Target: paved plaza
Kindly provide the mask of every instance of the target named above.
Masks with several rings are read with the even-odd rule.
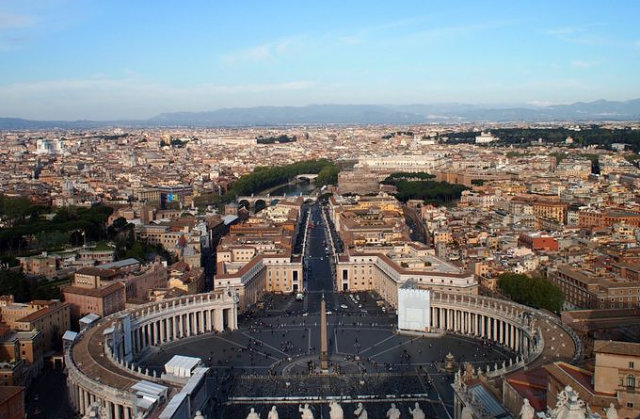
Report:
[[[330,260],[322,243],[326,238],[319,207],[313,205],[310,216],[318,227],[310,231],[305,255],[309,265],[304,301],[297,301],[294,295],[265,295],[264,309],[251,311],[239,319],[239,329],[232,332],[202,335],[173,342],[154,349],[141,364],[153,370],[161,371],[164,365],[175,354],[200,358],[215,371],[209,384],[216,387],[217,415],[221,418],[245,418],[251,406],[265,419],[272,405],[277,404],[281,418],[299,418],[298,404],[310,403],[316,417],[328,417],[328,400],[340,399],[347,415],[351,415],[358,401],[363,401],[371,418],[383,418],[392,401],[409,417],[408,407],[418,400],[428,417],[448,418],[452,409],[452,374],[442,370],[445,356],[451,351],[459,365],[468,362],[483,369],[509,359],[510,352],[493,344],[459,336],[429,337],[400,335],[395,332],[397,317],[390,308],[385,307],[377,295],[370,292],[353,294],[334,292]],[[327,304],[330,373],[319,372],[320,336],[320,301],[324,297]]]
[[[508,359],[508,352],[491,344],[460,336],[422,337],[399,335],[393,331],[397,316],[384,314],[375,304],[375,296],[360,294],[367,314],[351,310],[340,310],[340,305],[352,300],[346,295],[336,295],[339,311],[329,316],[329,353],[333,374],[322,374],[318,371],[320,339],[320,320],[317,314],[305,316],[297,309],[304,303],[296,301],[293,296],[272,296],[272,308],[243,319],[237,331],[191,337],[165,345],[146,357],[145,364],[151,369],[162,370],[164,364],[175,354],[201,358],[206,365],[214,368],[215,384],[218,388],[220,408],[225,418],[239,417],[240,410],[260,405],[265,417],[274,400],[283,398],[292,401],[336,397],[352,400],[365,396],[375,398],[369,411],[371,418],[377,417],[375,412],[389,409],[383,401],[392,399],[422,402],[424,410],[433,417],[447,417],[443,408],[451,409],[452,400],[452,375],[441,371],[438,367],[450,351],[459,363],[469,362],[482,368]],[[322,408],[327,415],[328,406],[314,403],[319,413]],[[270,402],[259,404],[262,397]]]

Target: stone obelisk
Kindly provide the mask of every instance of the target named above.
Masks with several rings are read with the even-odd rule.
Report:
[[[326,305],[323,292],[320,309],[321,331],[321,345],[320,362],[320,366],[322,371],[328,371],[328,351],[327,328],[327,322]]]

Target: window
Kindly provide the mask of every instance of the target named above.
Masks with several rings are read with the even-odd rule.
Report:
[[[636,377],[632,375],[628,375],[627,378],[627,387],[635,387],[636,383],[635,378]]]
[[[635,367],[634,362],[629,362],[629,369],[634,369]]]
[[[633,403],[628,403],[626,404],[627,408],[628,408],[632,409],[634,405]]]

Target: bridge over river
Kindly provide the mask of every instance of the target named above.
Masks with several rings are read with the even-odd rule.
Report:
[[[313,202],[319,197],[315,194],[303,194],[302,192],[296,195],[292,194],[274,195],[269,194],[263,195],[237,196],[236,201],[240,207],[245,207],[253,211],[256,207],[256,203],[260,207],[272,206],[282,201],[287,201],[292,202],[301,197],[303,198],[305,202],[309,201]]]

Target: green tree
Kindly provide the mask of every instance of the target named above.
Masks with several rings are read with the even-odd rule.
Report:
[[[425,203],[444,204],[460,199],[462,191],[469,189],[466,186],[458,184],[451,184],[447,182],[439,182],[430,180],[422,181],[410,181],[403,179],[398,180],[392,179],[386,179],[385,184],[388,181],[395,185],[397,189],[396,198],[401,201],[405,202],[410,199],[422,199]]]
[[[16,302],[26,302],[30,301],[30,286],[23,272],[21,271],[1,269],[0,272],[0,295],[13,295]]]
[[[564,297],[560,289],[550,282],[544,279],[536,277],[530,278],[525,275],[510,273],[506,273],[499,276],[498,281],[498,287],[510,298],[514,301],[531,307],[545,309],[557,313],[561,312],[564,299]]]
[[[337,185],[338,181],[339,168],[334,165],[330,165],[324,167],[318,174],[318,176],[315,181],[316,185],[321,187],[327,185]]]
[[[256,167],[251,174],[243,176],[235,182],[230,191],[225,195],[224,202],[230,202],[236,196],[245,195],[249,195],[253,193],[258,193],[266,189],[286,183],[297,175],[306,173],[313,174],[318,174],[327,166],[333,165],[333,163],[326,159],[313,160],[298,162],[284,166],[266,167]]]

